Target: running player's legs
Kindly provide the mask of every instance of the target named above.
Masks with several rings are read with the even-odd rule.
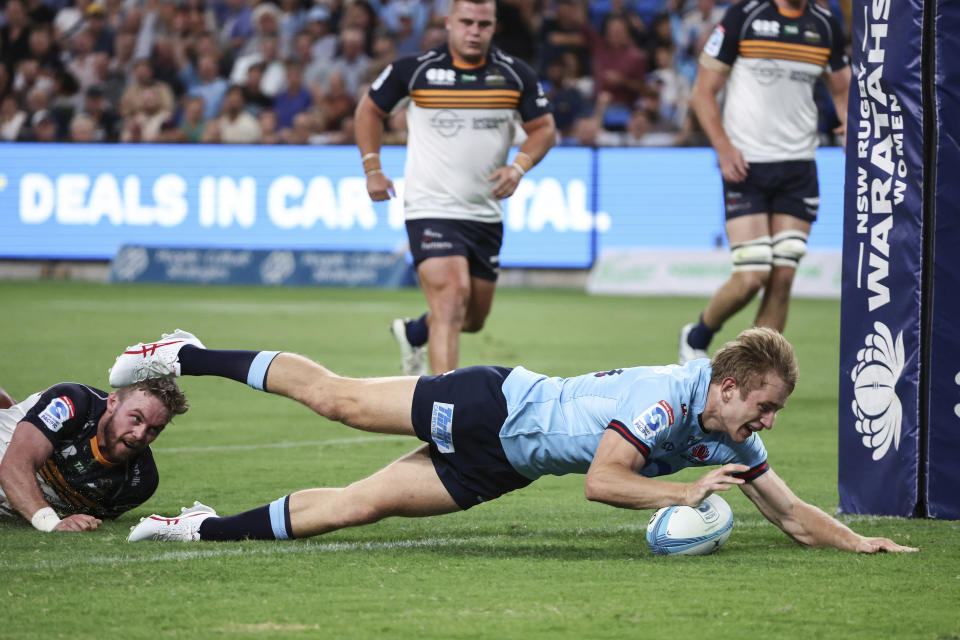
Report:
[[[432,371],[437,374],[452,370],[457,367],[459,355],[459,335],[464,325],[471,296],[471,280],[466,256],[455,255],[429,258],[420,263],[418,267],[418,274],[429,308],[428,324],[429,328],[428,353]]]
[[[413,376],[357,379],[338,376],[321,365],[299,355],[288,353],[279,353],[272,361],[267,372],[264,387],[266,391],[291,398],[307,406],[320,415],[358,429],[374,432],[415,436],[411,420],[413,394],[418,378]]]
[[[426,444],[370,476],[343,488],[324,488],[303,490],[290,495],[289,509],[293,536],[299,538],[312,536],[347,527],[373,523],[390,516],[421,517],[444,514],[462,510],[445,489],[434,467]]]
[[[462,331],[472,333],[480,331],[483,327],[491,309],[497,282],[481,277],[471,276],[470,298],[469,299]]]
[[[792,286],[799,261],[806,251],[806,241],[813,223],[793,216],[785,214],[772,214],[770,222],[774,261],[755,320],[754,326],[770,327],[782,332],[785,328]]]
[[[718,330],[727,319],[747,305],[766,284],[770,274],[771,262],[770,235],[771,237],[770,216],[765,213],[757,213],[730,218],[726,224],[726,231],[732,254],[733,270],[730,277],[714,294],[703,313],[703,323],[712,330]]]

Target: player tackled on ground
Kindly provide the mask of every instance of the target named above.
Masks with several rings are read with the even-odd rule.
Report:
[[[552,378],[518,367],[471,367],[436,376],[354,379],[342,377],[299,355],[270,351],[215,351],[192,346],[189,333],[177,331],[187,342],[135,345],[119,356],[110,374],[111,384],[122,385],[152,375],[216,375],[296,400],[325,417],[368,432],[410,435],[426,443],[372,475],[346,487],[302,490],[240,515],[219,518],[213,509],[198,503],[175,518],[151,516],[132,529],[129,540],[219,540],[304,538],[346,527],[373,523],[390,516],[432,516],[464,510],[531,483],[540,476],[586,473],[586,498],[624,508],[652,509],[670,505],[699,505],[709,494],[739,486],[769,520],[802,544],[864,552],[916,550],[883,538],[862,537],[819,509],[798,499],[770,467],[758,432],[770,428],[796,384],[797,368],[792,346],[776,331],[760,328],[747,330],[718,351],[712,361],[700,360],[685,365],[615,369],[568,378]],[[716,466],[692,483],[667,481],[657,478],[690,466]]]

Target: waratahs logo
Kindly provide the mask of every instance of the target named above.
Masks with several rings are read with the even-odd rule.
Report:
[[[889,328],[881,322],[874,322],[874,333],[868,333],[865,338],[865,347],[857,352],[857,364],[851,375],[854,385],[854,397],[852,409],[856,417],[856,429],[862,436],[862,444],[872,451],[872,460],[879,460],[887,453],[892,443],[894,449],[898,449],[901,434],[902,408],[894,388],[901,375],[904,364],[904,350],[901,331],[894,342]]]

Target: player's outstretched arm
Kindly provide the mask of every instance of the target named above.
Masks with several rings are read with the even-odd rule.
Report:
[[[745,481],[733,475],[749,470],[746,465],[730,464],[709,471],[696,481],[691,483],[672,482],[641,476],[636,473],[647,462],[643,454],[613,429],[608,429],[601,440],[586,478],[585,495],[588,500],[601,502],[622,508],[639,509],[653,509],[673,505],[697,506],[712,492],[726,490]]]
[[[16,428],[10,443],[0,464],[0,485],[10,504],[38,529],[45,531],[82,531],[95,530],[102,521],[87,514],[76,514],[60,520],[45,499],[36,479],[36,474],[38,470],[52,454],[53,446],[34,425],[28,422],[20,422]]]
[[[886,538],[865,538],[818,508],[799,499],[772,469],[750,483],[740,486],[743,491],[754,503],[765,517],[799,543],[816,547],[833,547],[841,550],[865,553],[874,553],[880,551],[918,551],[918,548],[900,545]]]

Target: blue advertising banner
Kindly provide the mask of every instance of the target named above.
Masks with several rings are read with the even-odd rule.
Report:
[[[412,286],[416,284],[415,271],[402,254],[365,251],[339,251],[196,249],[151,248],[136,246],[123,246],[111,263],[111,282],[167,282],[201,284],[239,284],[303,286],[370,287],[393,287]]]
[[[122,245],[254,249],[403,251],[407,243],[401,198],[373,204],[367,195],[356,148],[294,146],[5,144],[0,159],[0,258],[112,259]],[[523,178],[515,194],[503,204],[505,232],[501,264],[507,267],[591,267],[597,251],[638,247],[709,251],[723,235],[723,202],[713,149],[599,149],[563,147],[552,149],[543,162]],[[810,250],[840,250],[841,238],[843,154],[835,147],[818,152],[821,187],[821,213],[810,239]],[[381,151],[384,168],[402,195],[405,148],[388,146]]]
[[[921,298],[923,142],[922,138],[921,31],[923,5],[919,0],[855,0],[853,6],[853,79],[848,110],[846,185],[844,225],[839,398],[839,488],[841,512],[912,516],[918,500],[918,418]]]
[[[960,199],[960,184],[956,179],[960,164],[960,149],[957,144],[960,132],[957,116],[960,111],[960,15],[960,8],[953,2],[936,2],[937,14],[934,21],[936,33],[935,64],[937,73],[933,75],[937,132],[937,153],[934,190],[933,277],[930,347],[926,487],[928,515],[936,518],[960,520],[960,378],[960,333],[957,320],[960,316],[960,257],[957,250],[960,245],[960,216],[957,212],[957,203]]]

